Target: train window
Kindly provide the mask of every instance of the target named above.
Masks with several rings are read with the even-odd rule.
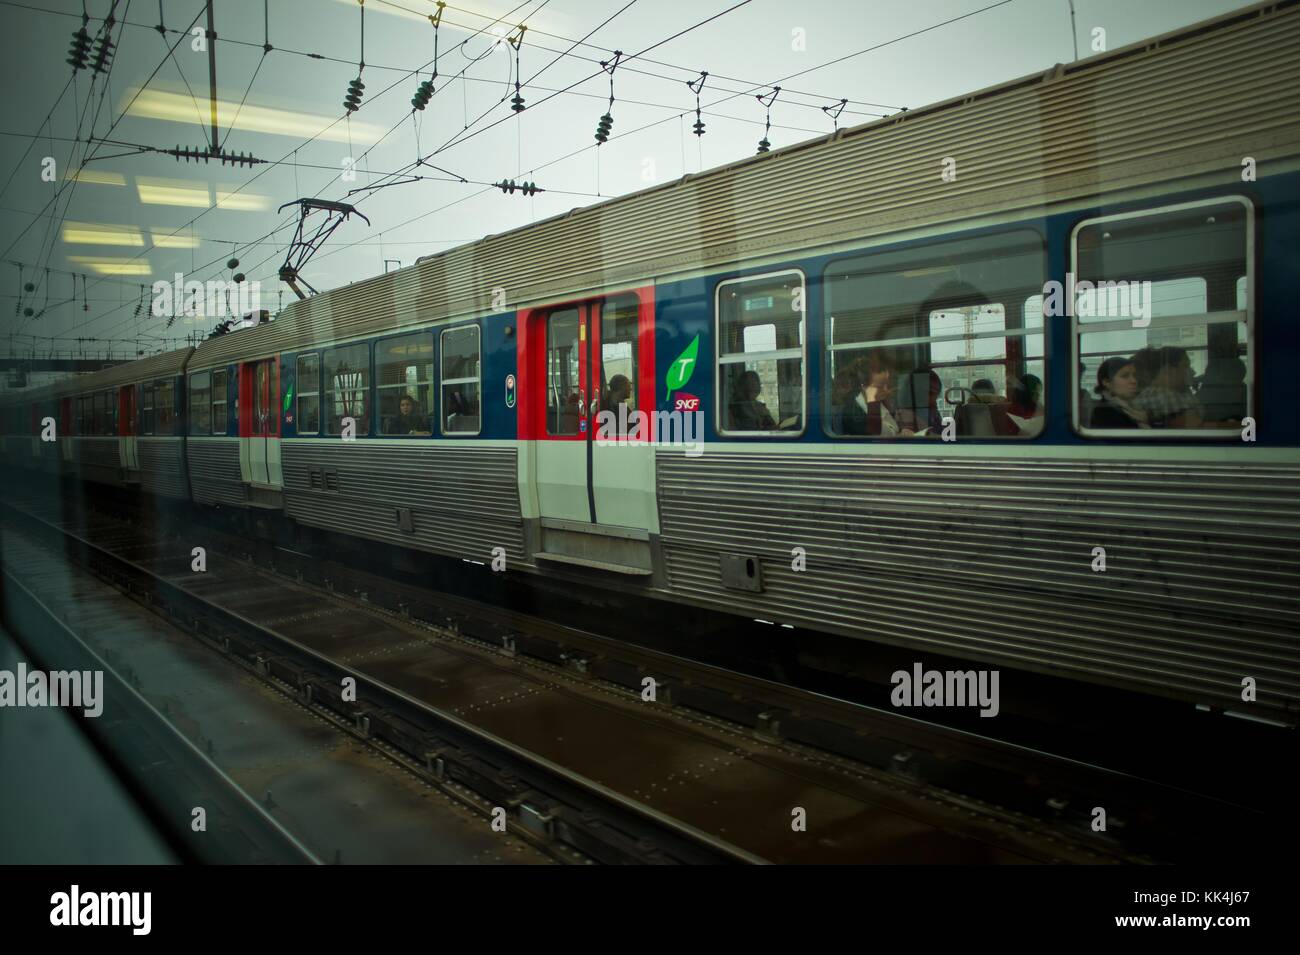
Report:
[[[145,383],[142,388],[143,392],[140,415],[141,420],[140,435],[151,435],[155,434],[154,419],[154,389],[152,383]]]
[[[298,355],[296,361],[297,413],[296,427],[299,435],[319,434],[320,428],[320,366],[318,352]]]
[[[803,272],[788,271],[721,282],[716,290],[717,341],[718,428],[721,433],[746,435],[801,434],[806,413],[804,304],[805,290]]]
[[[365,343],[329,349],[324,352],[325,380],[325,406],[327,410],[328,434],[342,434],[342,419],[351,418],[355,423],[355,435],[369,434],[369,387],[370,383],[369,346]]]
[[[1224,434],[1238,431],[1242,419],[1252,413],[1253,311],[1249,298],[1253,210],[1245,200],[1236,198],[1184,204],[1084,221],[1074,231],[1072,248],[1075,289],[1070,298],[1078,380],[1075,428],[1087,434],[1153,437],[1158,434]]]
[[[480,433],[480,332],[476,325],[444,330],[441,335],[441,409],[443,433],[449,435],[471,435]]]
[[[211,433],[215,435],[223,435],[227,433],[227,372],[223,370],[212,371],[211,406]]]
[[[189,433],[193,435],[211,435],[211,372],[202,372],[190,376],[189,385],[189,405],[191,416]]]
[[[160,435],[169,435],[173,433],[174,429],[176,405],[174,398],[174,386],[171,380],[163,379],[155,382],[154,397],[156,424],[156,432]]]
[[[1042,301],[1045,266],[1043,241],[1036,232],[1020,231],[956,240],[838,260],[828,266],[825,273],[829,373],[826,406],[828,433],[839,436],[941,436],[949,417],[957,436],[1029,438],[1041,433],[1044,420],[1045,372]]]
[[[552,435],[575,435],[579,433],[580,407],[582,385],[580,379],[580,322],[578,309],[565,309],[554,312],[547,317],[547,434]]]
[[[83,435],[87,433],[86,428],[86,398],[77,396],[76,401],[75,426],[75,433],[78,435]]]
[[[426,332],[383,340],[376,345],[376,367],[381,433],[392,436],[426,436],[432,433],[430,414],[433,394],[434,348],[432,335]]]
[[[616,433],[622,434],[626,424],[619,419],[620,407],[626,407],[625,419],[637,406],[639,315],[639,300],[634,296],[621,296],[603,302],[600,308],[600,392],[600,411],[608,411],[614,417]]]

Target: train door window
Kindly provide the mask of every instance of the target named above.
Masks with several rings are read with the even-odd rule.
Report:
[[[434,348],[432,335],[426,331],[415,334],[382,340],[376,346],[377,392],[381,433],[390,436],[427,436],[432,433],[431,414],[433,394]]]
[[[1042,432],[1045,371],[1041,298],[1045,273],[1044,245],[1037,232],[1019,231],[936,243],[836,260],[825,271],[828,352],[827,429],[831,435],[857,437],[942,436],[945,418],[951,418],[957,435],[980,437],[1032,437]]]
[[[114,391],[110,390],[104,392],[104,398],[106,418],[106,435],[113,436],[117,435],[118,431],[117,424],[117,415],[118,411],[117,402],[117,396]]]
[[[227,431],[227,372],[223,370],[212,371],[211,408],[211,433],[215,435],[224,435]]]
[[[297,433],[301,435],[318,434],[320,430],[320,373],[319,354],[315,353],[297,355],[296,364],[297,410]]]
[[[447,435],[477,435],[481,428],[480,381],[480,334],[477,324],[444,330],[441,335],[441,374],[440,378],[442,430]]]
[[[1206,435],[1236,433],[1243,418],[1253,413],[1251,384],[1254,354],[1254,316],[1248,292],[1253,271],[1253,210],[1246,200],[1233,197],[1097,218],[1079,224],[1072,239],[1073,270],[1079,288],[1071,304],[1080,400],[1073,413],[1077,429],[1084,433],[1127,437],[1198,433]]]
[[[737,435],[801,434],[806,415],[804,302],[805,290],[803,273],[795,270],[725,281],[716,290],[718,421],[719,432]]]
[[[369,389],[370,385],[369,346],[363,343],[330,349],[324,351],[326,420],[329,434],[341,434],[345,417],[355,422],[355,435],[369,435]]]
[[[553,312],[547,318],[547,434],[558,436],[575,435],[579,433],[580,407],[584,391],[580,378],[581,365],[580,354],[580,319],[578,310],[570,308]]]
[[[625,405],[627,417],[636,409],[638,384],[639,301],[635,296],[621,296],[603,302],[600,312],[600,361],[599,366],[600,410],[609,412],[614,416],[615,426],[618,430],[624,427],[624,419],[619,417],[620,407]]]
[[[155,404],[156,430],[159,435],[171,435],[174,429],[176,404],[174,398],[174,386],[172,381],[168,379],[159,379],[155,384]]]
[[[211,435],[211,372],[202,372],[191,376],[189,380],[189,406],[191,415],[189,433],[193,435]]]
[[[76,400],[76,408],[75,427],[77,436],[86,434],[86,401],[85,397],[78,397]]]
[[[154,389],[152,383],[145,383],[142,388],[142,399],[140,415],[141,419],[140,434],[145,435],[151,435],[155,434],[154,425]]]
[[[268,428],[271,411],[272,399],[270,395],[270,361],[259,361],[254,364],[253,404],[253,435],[265,437],[269,432]]]

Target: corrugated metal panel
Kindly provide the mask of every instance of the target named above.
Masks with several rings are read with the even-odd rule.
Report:
[[[891,458],[871,455],[803,457],[770,453],[709,453],[695,459],[660,451],[657,460],[662,541],[672,593],[739,612],[937,652],[1203,699],[1240,703],[1241,677],[1256,677],[1261,700],[1272,706],[1300,705],[1300,467],[1293,465],[1222,466],[1177,462]],[[725,551],[761,557],[767,592],[752,596],[723,588],[717,556]],[[1106,548],[1107,571],[1092,571],[1094,546]],[[790,569],[795,546],[807,551],[807,571]]]
[[[799,250],[1005,210],[1030,209],[1113,190],[1217,172],[1225,183],[1237,181],[1242,155],[1253,155],[1266,173],[1271,162],[1300,156],[1300,7],[1229,17],[1213,27],[1193,29],[1090,59],[1061,72],[1024,79],[746,160],[693,177],[579,210],[422,260],[416,265],[292,304],[274,322],[201,345],[200,358],[208,364],[489,310],[492,288],[504,287],[511,306],[736,260],[746,255]],[[941,181],[941,160],[948,155],[957,161],[956,181]]]
[[[462,446],[451,447],[392,442],[312,443],[285,441],[282,445],[285,512],[305,524],[421,550],[488,561],[493,547],[504,547],[512,565],[527,563],[516,480],[517,454],[514,448]],[[309,471],[314,468],[336,472],[336,491],[312,487]],[[411,508],[415,533],[400,531],[395,511],[399,508]]]
[[[181,374],[187,359],[194,349],[186,347],[115,366],[110,368],[56,382],[51,388],[52,396],[59,396],[89,393],[132,383],[173,376]]]
[[[197,503],[242,505],[247,502],[247,492],[241,474],[238,438],[188,438],[187,443],[187,462],[193,498]]]
[[[183,439],[162,437],[138,437],[137,442],[141,487],[144,492],[173,498],[188,499],[189,493],[183,466]]]
[[[121,454],[118,437],[75,437],[73,441],[73,453],[81,477],[86,480],[115,485],[122,484]]]

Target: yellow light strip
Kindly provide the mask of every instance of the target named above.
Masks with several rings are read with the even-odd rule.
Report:
[[[126,182],[124,174],[119,173],[95,170],[82,169],[67,170],[64,177],[66,181],[73,181],[81,183],[118,186],[125,186]]]
[[[110,258],[79,256],[70,256],[69,261],[84,268],[101,275],[150,275],[152,270],[148,262],[140,259]]]
[[[348,124],[339,122],[327,129],[338,117],[311,114],[246,103],[241,110],[238,103],[219,100],[217,106],[220,125],[222,115],[233,118],[233,127],[242,130],[298,138],[313,137],[320,140],[338,142],[349,142]],[[193,125],[196,118],[194,101],[188,95],[150,89],[141,91],[127,111],[134,116]],[[352,144],[376,142],[383,131],[376,125],[358,121],[354,118],[350,122]],[[136,93],[128,90],[128,98]],[[206,111],[202,117],[207,121]]]
[[[143,247],[144,241],[139,229],[133,226],[74,222],[66,222],[63,227],[62,238],[65,243],[139,247]]]

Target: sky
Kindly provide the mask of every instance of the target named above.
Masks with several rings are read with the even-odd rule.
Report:
[[[349,115],[342,102],[362,56],[361,4],[354,0],[213,0],[216,39],[209,48],[187,30],[206,25],[205,0],[84,0],[92,37],[113,10],[115,49],[105,74],[65,63],[83,12],[83,0],[0,0],[0,75],[7,90],[0,126],[0,356],[133,356],[183,346],[188,336],[205,337],[220,317],[169,320],[152,312],[155,281],[229,280],[236,271],[259,285],[261,306],[275,312],[295,295],[277,276],[298,219],[295,208],[276,209],[303,196],[353,203],[370,221],[346,220],[301,271],[306,283],[323,292],[482,237],[750,156],[764,136],[776,148],[1051,68],[1092,54],[1097,43],[1110,50],[1248,5],[1229,0],[1073,0],[1037,0],[525,0],[461,0],[445,5],[436,31],[431,0],[366,0],[362,105]],[[149,149],[206,149],[210,138],[209,53],[216,64],[219,141],[225,150],[267,161],[249,166],[183,161]],[[410,100],[435,59],[438,73],[427,108],[414,112]],[[609,101],[614,53],[612,127],[609,140],[598,147],[593,135]],[[506,194],[492,184],[510,179],[536,183],[544,192]],[[699,103],[706,134],[695,137],[697,94],[687,85],[705,72]],[[517,77],[526,109],[511,110]],[[782,86],[770,110],[756,98]]]

